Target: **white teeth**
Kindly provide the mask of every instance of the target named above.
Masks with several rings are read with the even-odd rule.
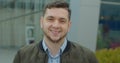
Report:
[[[58,33],[58,31],[51,31],[54,33]]]
[[[60,32],[58,31],[56,31],[52,30],[52,33],[57,34]]]

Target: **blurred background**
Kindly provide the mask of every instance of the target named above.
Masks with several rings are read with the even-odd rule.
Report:
[[[67,1],[69,3],[72,11],[72,18],[71,18],[73,26],[68,35],[68,39],[76,41],[85,46],[89,48],[95,52],[99,60],[100,61],[105,61],[105,59],[99,59],[100,56],[106,57],[102,54],[101,56],[99,53],[96,53],[97,52],[100,50],[107,49],[103,51],[106,51],[112,48],[112,50],[120,47],[120,0],[75,0],[64,0]],[[26,45],[38,42],[42,39],[43,36],[42,31],[40,28],[40,17],[42,13],[42,11],[45,5],[50,2],[54,1],[56,0],[0,0],[0,63],[12,63],[14,57],[16,53],[19,49],[20,48]],[[117,56],[119,56],[118,59],[120,59],[120,50]],[[108,56],[106,62],[111,60],[111,57],[109,60]],[[117,60],[115,58],[114,61],[116,61],[120,62],[120,61]],[[112,63],[116,63],[118,62],[114,62]],[[113,54],[117,54],[115,53],[114,53]],[[110,55],[112,56],[112,54]],[[112,58],[114,58],[113,56]]]

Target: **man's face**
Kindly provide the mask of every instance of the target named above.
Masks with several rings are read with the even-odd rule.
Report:
[[[45,38],[46,38],[51,41],[54,42],[58,42],[64,39],[67,34],[67,33],[69,30],[71,23],[72,22],[70,22],[68,17],[69,17],[68,11],[66,9],[60,8],[50,8],[52,9],[47,9],[44,15],[45,16],[41,18],[41,27],[43,30]]]

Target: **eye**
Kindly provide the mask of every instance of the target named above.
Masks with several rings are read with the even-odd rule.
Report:
[[[53,18],[48,18],[48,20],[53,20]]]
[[[46,19],[50,22],[55,21],[53,20],[55,19],[51,18]]]
[[[65,19],[61,19],[60,22],[61,23],[66,23],[66,20]]]
[[[63,20],[61,20],[60,23],[65,23],[65,21]]]

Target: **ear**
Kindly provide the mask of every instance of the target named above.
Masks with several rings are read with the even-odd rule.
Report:
[[[68,33],[70,31],[71,25],[71,23],[73,22],[69,21],[68,28]]]
[[[43,17],[41,17],[40,20],[40,27],[43,28]]]

